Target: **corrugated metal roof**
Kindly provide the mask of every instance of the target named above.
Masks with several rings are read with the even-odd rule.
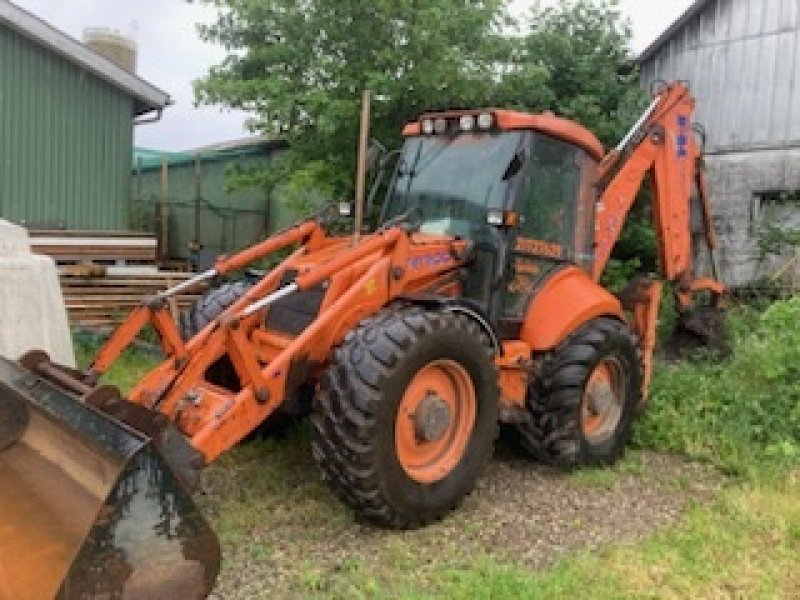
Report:
[[[695,0],[684,12],[679,18],[675,21],[653,42],[642,52],[635,61],[640,64],[645,62],[650,58],[674,35],[680,31],[685,24],[689,21],[708,4],[712,0]]]
[[[286,141],[269,137],[253,137],[222,142],[180,152],[164,152],[152,149],[139,147],[135,148],[133,168],[146,171],[159,168],[164,158],[169,166],[175,166],[194,162],[198,156],[202,162],[212,162],[253,155],[266,154],[273,150],[283,149],[289,146]]]
[[[0,22],[36,43],[63,57],[127,93],[136,100],[134,112],[138,115],[162,108],[171,102],[168,94],[129,72],[42,20],[7,0],[0,0]]]

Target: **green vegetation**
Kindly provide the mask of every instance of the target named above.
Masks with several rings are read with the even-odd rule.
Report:
[[[731,360],[723,363],[701,360],[659,367],[653,382],[648,411],[635,433],[635,442],[642,447],[684,453],[694,457],[708,460],[737,475],[761,476],[768,471],[782,470],[800,460],[800,297],[776,303],[762,312],[738,308],[729,320],[735,339],[735,353]]]
[[[146,351],[139,349],[128,349],[112,367],[101,381],[118,386],[126,394],[139,380],[147,372],[161,362],[162,358],[156,350]],[[72,333],[77,366],[82,369],[88,367],[94,355],[102,344],[103,338],[95,334],[83,331],[77,331]]]
[[[638,114],[643,100],[636,71],[630,67],[629,25],[621,18],[617,0],[570,0],[545,9],[537,3],[526,18],[518,22],[508,14],[508,1],[404,0],[377,0],[369,3],[332,0],[202,0],[220,9],[217,21],[199,28],[202,39],[223,46],[229,55],[195,85],[197,101],[250,111],[253,131],[286,139],[291,144],[282,169],[272,165],[269,172],[239,173],[240,184],[261,185],[269,190],[280,181],[291,200],[302,205],[314,196],[329,199],[349,196],[352,191],[361,90],[368,87],[374,94],[371,135],[389,149],[399,146],[401,127],[424,111],[467,107],[498,106],[536,111],[551,110],[585,124],[607,144],[617,141]]]
[[[793,221],[792,217],[800,205],[800,191],[764,194],[759,198],[761,217],[757,228],[759,247],[763,255],[780,255],[788,251],[796,252],[800,247],[800,229],[788,225]]]
[[[617,545],[603,551],[562,561],[553,568],[542,573],[533,573],[495,560],[488,556],[445,570],[432,588],[414,588],[403,590],[398,596],[390,593],[382,597],[462,599],[545,599],[590,597],[597,600],[630,598],[665,599],[704,598],[795,598],[800,586],[797,555],[800,551],[800,504],[796,501],[800,488],[795,482],[779,487],[727,491],[710,506],[691,509],[680,526],[659,532],[645,542]],[[368,584],[350,584],[356,592]]]

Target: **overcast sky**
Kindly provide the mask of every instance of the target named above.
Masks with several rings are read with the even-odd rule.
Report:
[[[138,75],[170,94],[174,102],[165,112],[161,122],[136,127],[136,145],[166,150],[186,149],[245,136],[243,114],[212,107],[193,107],[192,81],[204,75],[210,66],[219,62],[224,55],[221,48],[201,42],[196,35],[195,23],[212,21],[215,13],[213,8],[180,0],[73,0],[57,2],[53,0],[12,0],[17,4],[79,40],[85,27],[108,27],[134,38],[138,45]],[[633,49],[640,52],[691,4],[691,0],[622,0],[624,14],[632,20],[634,34]],[[535,0],[512,0],[513,11],[519,15],[533,5]]]

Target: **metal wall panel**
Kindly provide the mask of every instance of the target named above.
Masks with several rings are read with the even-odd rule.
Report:
[[[698,103],[697,120],[706,126],[709,136],[709,152],[738,151],[761,148],[800,147],[800,11],[800,0],[714,0],[691,19],[642,66],[642,80],[647,85],[656,80],[686,79],[690,81]]]
[[[707,164],[715,217],[714,225],[720,240],[718,256],[722,279],[730,286],[737,287],[772,273],[786,261],[786,257],[764,257],[759,249],[752,209],[755,195],[765,190],[800,189],[800,32],[800,0],[708,0],[655,51],[642,66],[642,79],[644,84],[659,80],[687,79],[698,102],[696,120],[705,125],[708,135]],[[800,279],[800,268],[795,274]]]
[[[130,167],[132,160],[132,128],[133,100],[123,92],[9,29],[0,26],[0,217],[33,226],[81,229],[125,229],[129,227]]]
[[[226,158],[225,160],[202,160],[199,181],[195,178],[195,164],[191,162],[169,165],[167,191],[169,230],[169,254],[171,258],[188,259],[190,243],[195,239],[196,206],[199,207],[200,230],[199,240],[205,249],[217,254],[237,251],[264,239],[267,235],[291,224],[303,216],[288,206],[277,191],[270,199],[265,191],[251,188],[231,190],[228,185],[227,174],[231,169],[268,169],[273,159],[273,154]],[[134,171],[134,211],[137,216],[137,228],[154,230],[161,194],[161,169],[157,167]],[[195,204],[199,184],[200,202]]]

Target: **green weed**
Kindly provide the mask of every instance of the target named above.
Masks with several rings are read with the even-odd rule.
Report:
[[[733,473],[755,475],[771,472],[780,472],[800,459],[800,297],[776,303],[759,315],[744,308],[730,317],[731,327],[735,340],[733,358],[725,362],[705,360],[660,366],[655,372],[648,411],[635,430],[634,441],[640,447],[679,452],[710,460]]]

